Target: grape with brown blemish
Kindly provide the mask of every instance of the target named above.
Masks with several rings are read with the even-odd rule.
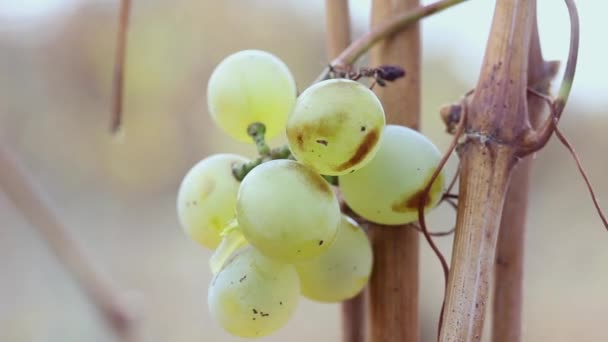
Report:
[[[298,98],[288,121],[286,130],[290,149],[297,160],[309,166],[317,172],[326,175],[342,175],[362,167],[372,159],[378,147],[385,123],[385,115],[381,104],[375,94],[362,84],[354,81],[343,79],[332,79],[319,82],[306,89]]]
[[[403,126],[387,125],[378,151],[372,161],[362,168],[353,173],[341,176],[339,182],[344,200],[352,210],[365,219],[377,223],[389,225],[395,225],[413,222],[418,219],[418,206],[423,203],[426,212],[437,204],[441,197],[444,181],[443,171],[433,183],[427,199],[423,195],[423,191],[438,165],[441,158],[441,153],[430,140],[419,132]]]

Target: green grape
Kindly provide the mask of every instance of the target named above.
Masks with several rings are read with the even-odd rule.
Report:
[[[298,276],[294,266],[265,257],[253,248],[247,248],[234,255],[214,278],[208,292],[208,302],[210,313],[220,324],[225,330],[234,335],[242,337],[259,337],[271,334],[285,325],[297,307],[300,290]]]
[[[436,168],[441,158],[440,152],[430,140],[416,131],[403,126],[387,125],[384,131],[380,147],[373,160],[367,165],[351,174],[344,175],[339,178],[340,188],[345,201],[353,211],[370,221],[382,224],[393,225],[409,223],[417,220],[419,203],[422,199],[422,193]],[[433,207],[438,203],[443,189],[444,177],[442,172],[434,182],[425,205],[425,211]]]
[[[376,152],[385,123],[384,111],[380,102],[374,93],[362,84],[351,80],[343,79],[332,79],[319,82],[306,89],[298,98],[287,124],[287,135],[290,148],[296,159],[308,165],[320,174],[331,175],[339,175],[346,174],[363,166],[371,160]]]
[[[367,283],[371,273],[373,260],[371,245],[365,232],[349,217],[343,216],[336,239],[326,252],[319,257],[312,260],[296,264],[296,269],[299,275],[302,294],[309,299],[324,302],[339,302],[353,297],[361,291]]]
[[[180,186],[177,198],[177,210],[180,223],[187,235],[205,247],[212,249],[216,248],[220,241],[220,234],[230,219],[234,218],[235,212],[236,198],[240,184],[232,174],[232,166],[237,163],[248,162],[246,158],[231,154],[217,154],[204,159],[194,166],[185,176]]]
[[[288,160],[273,160],[262,164],[251,171],[242,181],[237,200],[237,220],[247,241],[265,255],[287,262],[303,261],[320,255],[334,241],[341,215],[339,205],[330,185],[318,174],[299,162]]]
[[[208,82],[207,93],[208,108],[213,118],[220,128],[233,138],[247,143],[252,141],[247,132],[248,126],[255,122],[263,123],[266,127],[266,137],[271,138],[283,131],[288,116],[294,104],[297,92],[295,81],[288,67],[277,57],[267,52],[256,50],[243,50],[226,57],[215,69]]]

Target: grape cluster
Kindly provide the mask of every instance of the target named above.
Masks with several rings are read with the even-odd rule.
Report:
[[[383,107],[373,92],[363,84],[349,79],[331,79],[318,82],[297,95],[294,79],[286,65],[273,54],[257,50],[244,50],[227,57],[215,69],[208,83],[209,112],[220,128],[237,140],[255,142],[260,156],[254,160],[231,154],[217,154],[202,160],[187,173],[179,189],[177,207],[180,223],[186,233],[200,244],[215,251],[209,263],[214,276],[208,292],[209,311],[227,332],[242,337],[258,337],[270,334],[284,326],[296,308],[300,295],[319,302],[340,302],[357,295],[366,285],[372,270],[372,249],[366,233],[353,219],[342,213],[336,192],[341,191],[345,204],[363,219],[380,224],[399,225],[415,221],[422,199],[426,210],[437,205],[443,188],[443,177],[440,173],[428,197],[422,194],[440,159],[439,151],[426,137],[406,127],[386,125]],[[264,139],[278,135],[283,129],[286,133],[289,147],[270,149]],[[337,182],[339,189],[329,183],[328,178]]]

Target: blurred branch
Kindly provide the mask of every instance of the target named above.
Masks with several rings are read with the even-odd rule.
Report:
[[[462,1],[441,1],[425,7],[419,7],[419,0],[373,0],[372,5],[371,31],[353,44],[331,63],[350,63],[376,42],[383,38],[371,51],[371,64],[376,65],[396,65],[407,71],[407,77],[397,80],[388,87],[375,89],[387,115],[387,123],[407,126],[418,130],[420,118],[421,90],[420,85],[421,46],[419,25],[413,24],[425,14],[436,11],[447,4],[454,4]],[[411,229],[414,224],[397,227],[386,227],[370,224],[369,229],[374,255],[374,264],[369,286],[369,302],[371,341],[376,342],[392,341],[409,342],[418,342],[420,338],[419,299],[419,234],[415,229]]]
[[[502,219],[500,224],[495,261],[493,308],[492,323],[492,342],[520,342],[522,330],[523,280],[524,246],[528,203],[529,183],[532,164],[532,157],[525,157],[513,172],[504,203]],[[543,58],[539,39],[536,9],[536,1],[534,1],[532,17],[533,21],[528,60],[528,86],[544,93],[548,92],[551,81],[557,72],[559,63],[555,62],[546,62]],[[533,127],[537,126],[546,107],[543,100],[529,93],[527,97],[529,116]]]
[[[428,16],[429,16],[468,0],[441,0],[429,5],[412,8],[399,12],[387,20],[380,23],[367,33],[356,40],[337,56],[330,64],[332,66],[350,65],[370,49],[374,45],[385,38],[403,30],[409,26]],[[328,65],[321,73],[315,82],[326,79],[330,72],[330,69]]]
[[[333,59],[346,48],[350,43],[350,20],[348,0],[325,0],[326,18],[326,42],[329,59]],[[353,298],[345,301],[341,304],[342,324],[342,342],[364,342],[366,335],[366,311],[365,292],[363,291]]]
[[[37,188],[28,176],[26,171],[10,154],[5,146],[0,145],[0,187],[33,227],[37,228],[39,234],[60,262],[71,274],[94,305],[104,317],[117,336],[123,341],[133,341],[133,324],[135,317],[116,290],[85,254],[84,250],[61,223],[55,213],[52,212],[49,200],[44,197],[41,190]]]
[[[327,39],[326,44],[329,58],[332,59],[338,56],[343,50],[347,48],[350,43],[351,38],[350,31],[350,21],[348,0],[326,0],[326,37]]]
[[[115,55],[114,73],[112,99],[112,108],[110,128],[112,134],[116,133],[120,129],[122,122],[123,101],[124,75],[126,52],[128,29],[131,4],[131,0],[121,0],[119,24],[117,35],[117,39]]]

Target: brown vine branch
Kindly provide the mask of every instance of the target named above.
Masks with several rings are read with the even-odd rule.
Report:
[[[352,65],[356,60],[368,51],[374,45],[387,37],[403,30],[413,24],[426,17],[468,0],[442,0],[425,6],[420,6],[400,12],[389,19],[381,23],[376,26],[366,34],[362,36],[351,44],[334,59],[330,64],[330,66]],[[316,82],[326,79],[330,72],[330,68],[328,65],[321,73],[316,80]]]
[[[10,154],[6,147],[0,145],[0,188],[4,190],[15,206],[38,232],[60,262],[70,273],[78,284],[105,319],[108,325],[122,341],[131,341],[134,337],[133,332],[134,314],[114,288],[95,266],[78,243],[69,233],[52,211],[48,199],[44,198],[42,193],[26,175],[26,171]]]
[[[120,11],[119,26],[117,34],[117,41],[115,54],[115,58],[113,82],[112,107],[112,111],[110,127],[111,133],[115,134],[120,128],[122,123],[123,109],[124,75],[126,52],[128,29],[131,4],[131,0],[121,0]]]
[[[457,150],[460,157],[460,180],[458,210],[453,250],[440,335],[440,342],[480,341],[482,336],[489,286],[492,275],[500,220],[507,188],[512,170],[517,161],[517,153],[523,135],[530,129],[526,98],[528,53],[532,28],[532,2],[525,0],[497,0],[480,76],[467,109],[465,128],[466,140],[459,145]]]

